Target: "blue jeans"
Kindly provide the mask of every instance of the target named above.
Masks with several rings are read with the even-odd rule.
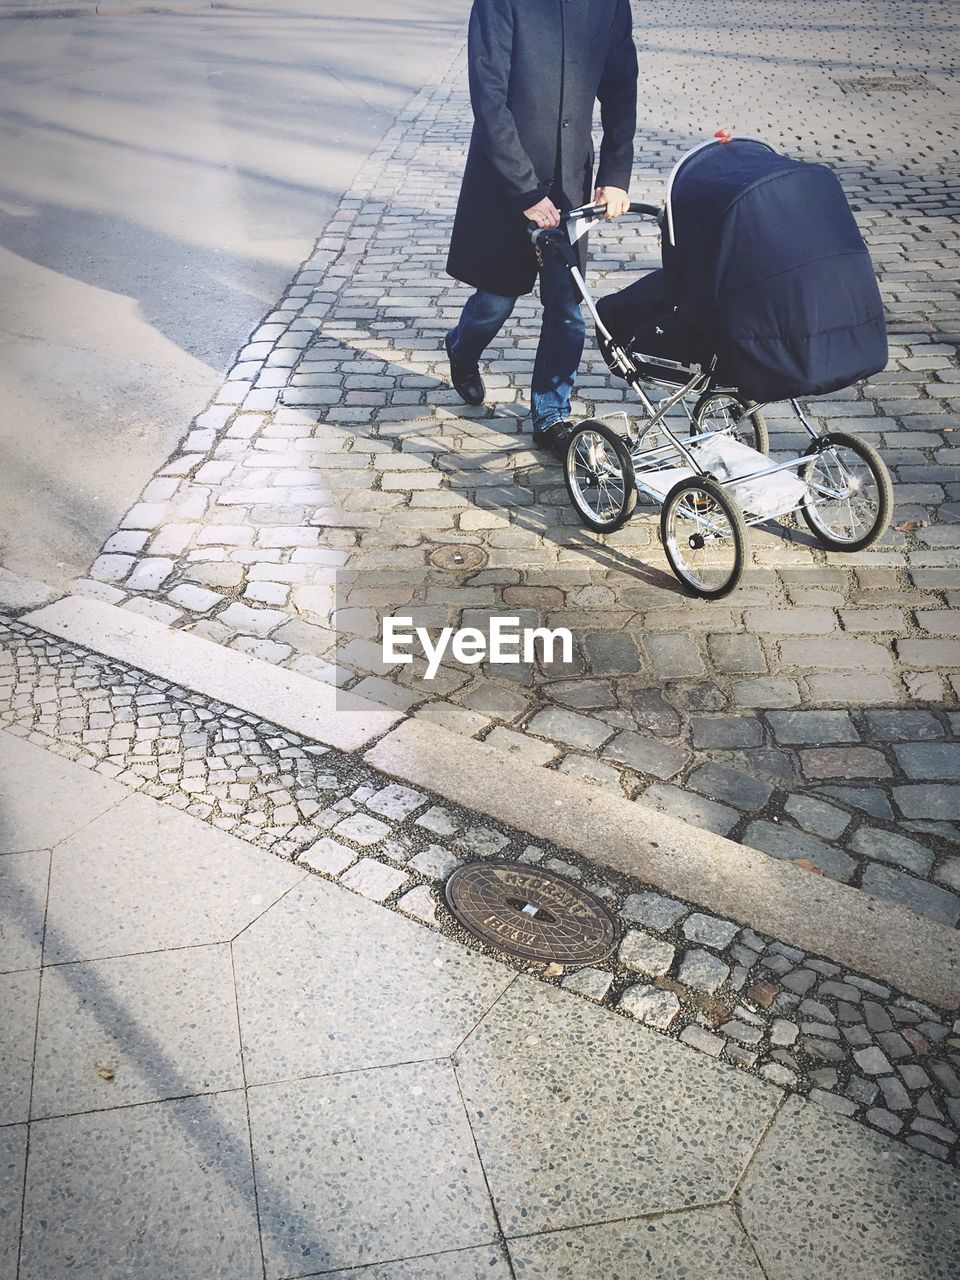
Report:
[[[534,430],[544,430],[553,423],[570,417],[570,400],[584,346],[585,327],[580,307],[581,300],[568,268],[553,255],[548,255],[540,271],[540,294],[543,311],[542,327],[533,372],[531,390],[531,413]],[[476,365],[488,345],[498,333],[512,312],[517,299],[479,290],[467,300],[458,323],[450,334],[450,348],[457,361],[468,367]]]

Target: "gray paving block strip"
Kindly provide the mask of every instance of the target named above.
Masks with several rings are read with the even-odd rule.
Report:
[[[432,927],[474,950],[604,1006],[611,1016],[633,1018],[700,1051],[955,1164],[960,1126],[960,1019],[953,1013],[815,952],[795,947],[675,895],[668,896],[636,876],[597,864],[561,844],[531,840],[522,828],[484,817],[424,787],[405,786],[355,755],[317,744],[254,714],[212,699],[15,620],[0,627],[0,724],[5,732],[86,766],[99,776],[163,802]],[[442,905],[439,878],[463,862],[492,857],[511,858],[549,867],[583,883],[611,904],[625,931],[621,949],[610,961],[574,972],[512,961],[468,938]]]

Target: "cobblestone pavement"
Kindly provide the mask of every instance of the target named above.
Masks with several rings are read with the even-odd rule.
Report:
[[[854,1118],[942,1160],[960,1164],[960,1021],[864,976],[656,892],[632,879],[599,871],[567,851],[529,844],[523,834],[486,821],[422,791],[393,783],[348,754],[320,747],[268,723],[62,641],[14,620],[0,624],[0,727],[188,814],[457,938],[462,943],[626,1016],[820,1104],[830,1112]],[[457,866],[492,856],[544,865],[584,884],[615,909],[624,932],[616,956],[605,964],[575,969],[515,962],[485,948],[462,931],[442,904],[439,888]]]
[[[466,410],[448,386],[441,342],[465,294],[442,273],[445,249],[469,125],[462,59],[415,100],[362,171],[304,267],[246,345],[222,390],[111,537],[79,589],[366,695],[629,796],[955,925],[960,921],[960,747],[955,743],[960,685],[960,482],[956,468],[960,319],[956,86],[948,77],[958,26],[947,4],[842,4],[828,21],[799,4],[727,5],[721,21],[693,2],[663,12],[643,2],[635,6],[643,72],[635,198],[661,200],[666,172],[685,147],[724,124],[834,165],[857,212],[880,274],[892,332],[890,368],[867,384],[810,405],[820,423],[857,432],[880,447],[896,481],[895,525],[878,548],[852,557],[823,553],[798,529],[755,531],[747,584],[731,598],[709,606],[685,599],[666,570],[652,511],[643,508],[622,532],[602,540],[578,528],[556,464],[528,451],[523,401],[538,329],[536,301],[523,299],[490,359],[488,408]],[[470,624],[498,611],[573,629],[577,652],[570,667],[446,668],[428,683],[420,666],[385,668],[375,643],[379,612],[409,605],[423,625]],[[625,222],[595,235],[592,266],[601,293],[657,262],[654,230]],[[621,388],[589,350],[579,383],[578,414],[630,411]],[[478,550],[478,572],[427,572],[429,554],[466,543]],[[801,438],[771,409],[772,451],[797,452]]]

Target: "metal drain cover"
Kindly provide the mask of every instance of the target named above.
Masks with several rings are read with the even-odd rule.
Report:
[[[452,913],[471,934],[509,954],[545,962],[575,964],[600,961],[611,954],[618,942],[619,930],[615,917],[598,898],[572,881],[548,870],[520,863],[472,863],[457,870],[446,883],[446,899]]]
[[[430,553],[428,559],[433,567],[447,571],[475,571],[481,569],[486,565],[488,557],[484,550],[474,544],[446,544],[438,547]]]

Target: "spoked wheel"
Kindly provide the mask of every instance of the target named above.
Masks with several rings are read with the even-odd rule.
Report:
[[[769,450],[769,435],[764,415],[754,402],[733,393],[719,392],[709,392],[701,396],[692,413],[691,435],[703,432],[722,432],[765,455]]]
[[[608,425],[598,420],[587,420],[579,425],[569,441],[564,466],[565,480],[568,492],[582,522],[595,531],[607,533],[617,530],[628,520],[636,505],[637,495],[633,464],[627,443]]]
[[[671,568],[680,581],[693,593],[705,599],[721,598],[736,589],[743,572],[746,554],[746,528],[740,508],[715,479],[705,476],[692,476],[679,481],[668,493],[661,512],[661,540]]]
[[[855,551],[871,545],[886,531],[893,505],[892,484],[887,468],[878,453],[864,441],[844,433],[830,433],[811,443],[806,452],[812,457],[799,472],[800,477],[815,488],[810,489],[801,504],[801,512],[808,526],[821,543],[829,549]]]

